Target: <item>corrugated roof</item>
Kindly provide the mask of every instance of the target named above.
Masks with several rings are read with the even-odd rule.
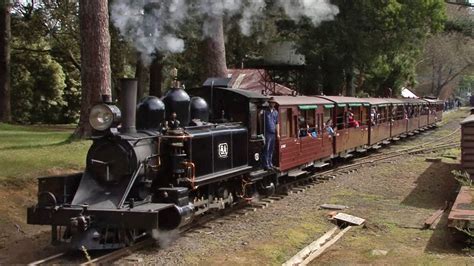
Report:
[[[263,69],[229,69],[228,72],[230,80],[229,86],[233,88],[237,88],[250,91],[253,91],[257,93],[261,93],[266,90],[272,93],[279,95],[291,95],[295,92],[293,90],[280,84],[271,81],[271,78],[267,71]]]
[[[464,124],[473,123],[474,121],[474,115],[470,115],[467,117],[462,121],[461,122],[460,124],[462,125]]]

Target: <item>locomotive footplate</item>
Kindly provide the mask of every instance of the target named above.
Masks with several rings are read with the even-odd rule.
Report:
[[[176,208],[174,204],[152,203],[148,203],[131,208],[111,209],[97,209],[79,206],[63,207],[30,207],[27,211],[27,223],[41,225],[66,226],[70,224],[72,219],[81,216],[89,217],[94,226],[111,226],[126,229],[156,229],[160,227],[160,223],[167,223],[166,219],[169,214],[175,212]]]

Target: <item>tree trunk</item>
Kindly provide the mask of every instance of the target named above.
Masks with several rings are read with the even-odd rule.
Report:
[[[11,28],[11,4],[7,1],[3,1],[0,8],[0,76],[0,122],[11,122],[11,115],[10,92],[11,91],[10,84],[10,50]]]
[[[226,56],[223,25],[223,17],[214,17],[209,19],[211,24],[213,24],[216,31],[212,36],[205,39],[203,45],[204,65],[205,71],[203,74],[205,79],[211,77],[226,78],[227,76]]]
[[[136,68],[135,77],[137,80],[138,91],[137,94],[137,100],[139,101],[144,97],[146,88],[147,79],[146,75],[147,69],[143,63],[140,52],[137,55]]]
[[[152,96],[161,97],[162,95],[162,88],[163,72],[162,74],[163,68],[163,64],[162,59],[164,58],[160,55],[157,55],[152,62],[151,66],[150,67],[150,88],[149,95]]]
[[[350,68],[349,67],[346,71],[345,75],[346,87],[346,95],[349,96],[355,96],[355,92],[354,77],[353,70]]]
[[[101,95],[106,95],[111,96],[111,80],[110,57],[110,40],[109,27],[108,0],[99,1],[95,0],[79,0],[80,8],[79,12],[80,20],[81,42],[81,74],[82,92],[80,121],[75,133],[76,137],[81,138],[90,137],[92,130],[88,120],[91,107],[101,102]]]

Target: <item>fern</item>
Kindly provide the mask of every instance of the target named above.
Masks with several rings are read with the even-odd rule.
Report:
[[[454,170],[450,172],[454,175],[454,177],[461,185],[462,186],[472,186],[472,181],[469,174],[465,171],[458,170]]]

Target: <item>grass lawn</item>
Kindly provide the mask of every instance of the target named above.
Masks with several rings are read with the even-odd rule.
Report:
[[[83,168],[85,164],[85,157],[91,141],[69,141],[69,138],[73,131],[74,126],[21,126],[5,124],[0,124],[0,184],[11,183],[16,184],[20,184],[25,181],[38,176],[63,172],[64,171],[79,170]]]

